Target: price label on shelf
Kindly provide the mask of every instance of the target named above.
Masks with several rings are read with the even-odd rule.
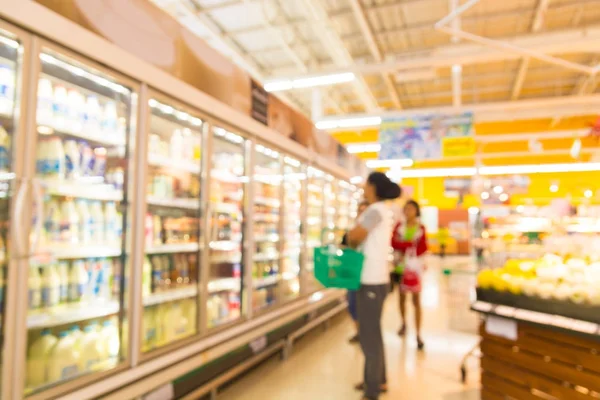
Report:
[[[485,328],[487,333],[494,336],[501,337],[505,338],[509,340],[516,341],[518,337],[518,330],[517,321],[509,319],[493,316],[487,316]]]

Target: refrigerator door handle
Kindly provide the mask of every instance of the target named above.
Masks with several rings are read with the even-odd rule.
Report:
[[[43,194],[42,185],[40,179],[34,178],[32,182],[33,193],[35,197],[36,213],[37,217],[34,231],[34,235],[31,244],[31,254],[38,254],[39,248],[41,241],[41,236],[43,232],[44,211],[43,204]]]
[[[26,255],[25,244],[26,238],[23,237],[23,224],[22,217],[23,213],[24,205],[28,191],[29,186],[29,182],[24,180],[20,182],[19,188],[16,195],[14,205],[14,214],[16,221],[18,221],[15,225],[15,238],[17,257],[22,257]]]

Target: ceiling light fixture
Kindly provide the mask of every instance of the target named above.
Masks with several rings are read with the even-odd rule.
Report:
[[[583,172],[600,171],[600,163],[589,163],[540,164],[520,165],[484,167],[479,168],[479,175],[503,175],[526,174],[549,173]],[[476,175],[477,169],[474,167],[454,167],[450,168],[425,168],[407,169],[402,171],[403,178],[443,177],[466,177]],[[376,167],[369,168],[384,168],[387,166],[379,163],[392,163],[393,160],[368,160],[367,164],[375,162]]]
[[[296,89],[316,87],[333,85],[337,84],[350,82],[356,79],[355,73],[350,72],[346,72],[344,73],[333,74],[293,79],[282,79],[269,82],[264,85],[264,89],[268,92],[275,92]]]
[[[323,130],[327,130],[339,128],[349,128],[360,127],[377,126],[381,124],[383,118],[375,116],[377,117],[366,117],[346,119],[341,119],[320,121],[316,123],[316,128]]]
[[[406,167],[410,167],[414,164],[412,159],[398,159],[396,160],[368,160],[366,163],[367,167],[372,169],[377,168],[390,168],[390,169]]]

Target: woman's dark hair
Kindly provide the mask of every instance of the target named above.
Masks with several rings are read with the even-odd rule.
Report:
[[[410,199],[405,203],[405,207],[408,205],[412,205],[416,210],[416,215],[417,217],[421,217],[421,213],[420,206],[416,200]]]
[[[388,178],[386,174],[379,172],[374,172],[369,175],[367,179],[367,183],[374,186],[377,197],[382,200],[391,200],[400,197],[402,192],[400,186],[393,182]]]

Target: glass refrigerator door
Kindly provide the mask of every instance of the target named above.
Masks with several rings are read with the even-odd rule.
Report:
[[[8,251],[8,244],[10,216],[10,210],[13,206],[11,189],[14,181],[14,158],[12,150],[12,144],[15,138],[17,118],[15,110],[21,95],[18,91],[18,84],[21,80],[22,60],[21,55],[23,51],[23,45],[10,33],[0,30],[0,359],[4,360],[5,299],[9,256]]]
[[[300,293],[300,283],[299,279],[301,267],[301,250],[303,245],[302,230],[302,194],[303,182],[305,178],[300,162],[289,157],[284,157],[284,192],[283,249],[281,270],[282,282],[282,288],[281,293],[283,303],[292,300],[298,297]]]
[[[49,49],[43,49],[40,55],[40,73],[37,91],[37,142],[35,191],[37,208],[31,237],[33,254],[28,271],[27,362],[26,393],[37,391],[45,387],[88,374],[112,369],[125,358],[127,343],[125,312],[127,256],[131,250],[125,228],[129,222],[128,184],[127,173],[133,171],[130,150],[134,135],[131,128],[132,115],[137,99],[132,91],[108,75],[71,58]]]
[[[338,204],[336,198],[336,193],[338,193],[338,188],[331,175],[327,175],[325,179],[324,194],[324,206],[325,210],[324,217],[324,225],[322,239],[324,245],[340,244],[341,240],[336,242],[336,217]]]
[[[254,251],[252,267],[253,293],[252,306],[254,312],[259,312],[272,305],[276,302],[276,295],[278,284],[281,278],[280,263],[280,219],[282,179],[281,161],[279,153],[261,145],[256,144],[256,159],[253,183],[254,189],[253,235]]]
[[[147,352],[198,333],[197,316],[197,304],[201,234],[200,189],[202,120],[176,108],[151,98],[149,102],[151,111],[149,128],[148,149],[147,212],[145,219],[145,255],[142,277],[142,293],[144,309],[142,323],[142,351]]]
[[[306,292],[310,293],[318,289],[319,286],[314,277],[314,249],[323,245],[323,234],[324,228],[323,219],[325,195],[324,187],[325,183],[325,174],[321,171],[309,166],[308,172],[307,219],[306,223],[307,227],[307,242],[306,246],[308,250],[306,267],[307,281],[306,279],[307,288]]]
[[[245,168],[246,140],[238,135],[227,131],[221,128],[213,128],[213,146],[210,177],[210,197],[209,216],[210,220],[209,245],[209,255],[210,263],[208,287],[209,295],[207,306],[207,317],[209,328],[213,328],[236,320],[241,317],[242,306],[241,301],[243,297],[242,288],[242,263],[243,251],[244,203],[245,187],[244,183],[248,181]]]
[[[337,187],[337,192],[336,196],[337,202],[335,218],[335,242],[341,244],[343,237],[353,224],[352,211],[353,213],[353,193],[352,186],[348,183],[344,181],[338,181],[336,185]]]

